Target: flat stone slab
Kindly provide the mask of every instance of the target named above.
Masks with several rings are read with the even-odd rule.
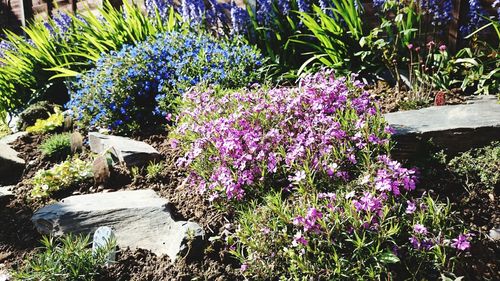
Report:
[[[121,162],[126,164],[128,166],[141,166],[146,165],[150,162],[160,158],[161,157],[158,151],[148,144],[128,138],[119,136],[107,135],[95,132],[91,132],[88,134],[91,151],[98,154],[103,152],[109,150],[113,156]]]
[[[76,233],[93,234],[99,227],[107,226],[113,229],[118,247],[140,248],[149,250],[158,255],[167,254],[173,261],[180,255],[183,255],[190,246],[190,254],[200,253],[204,237],[204,231],[199,225],[193,222],[181,221],[174,221],[168,201],[160,197],[152,190],[135,190],[72,196],[64,199],[58,203],[46,206],[40,209],[33,215],[32,220],[38,231],[43,234],[62,235],[68,233]]]
[[[470,100],[466,104],[428,107],[423,109],[397,112],[385,114],[384,116],[389,125],[394,128],[396,132],[394,138],[397,143],[396,149],[409,153],[417,149],[418,144],[418,140],[423,141],[431,139],[434,144],[452,153],[462,152],[472,148],[484,146],[495,140],[500,140],[500,105],[496,96],[480,96]]]
[[[7,144],[7,145],[12,143],[18,139],[19,138],[28,134],[27,132],[22,131],[10,135],[4,136],[4,137],[0,139],[0,143]]]
[[[7,184],[17,182],[21,177],[24,170],[26,164],[24,160],[19,157],[17,152],[13,149],[12,149],[10,145],[4,143],[0,143],[0,184]]]

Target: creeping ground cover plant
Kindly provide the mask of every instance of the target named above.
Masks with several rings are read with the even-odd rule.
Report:
[[[424,278],[435,280],[443,274],[452,276],[458,258],[467,254],[473,235],[458,225],[448,204],[440,202],[428,194],[416,194],[418,171],[404,167],[389,157],[391,131],[383,120],[360,82],[354,79],[336,78],[328,70],[304,77],[295,88],[258,89],[221,93],[191,91],[185,95],[177,129],[171,143],[186,152],[177,163],[187,167],[190,172],[188,182],[195,189],[207,195],[208,200],[235,211],[236,221],[224,236],[230,251],[241,263],[241,273],[250,279],[273,279],[280,275],[280,280],[358,280]]]
[[[189,88],[196,85],[217,85],[223,88],[239,88],[258,80],[259,74],[257,70],[262,65],[262,58],[257,50],[237,40],[231,41],[213,38],[205,34],[170,32],[161,34],[135,46],[127,45],[120,50],[104,56],[97,61],[95,68],[80,76],[72,86],[71,99],[67,106],[77,115],[77,121],[84,127],[102,127],[123,133],[130,133],[170,119],[176,108],[176,100]]]
[[[387,152],[389,130],[377,115],[377,111],[368,98],[368,93],[361,90],[359,82],[349,82],[345,78],[335,79],[327,72],[304,78],[298,88],[279,88],[271,90],[260,89],[247,92],[234,92],[219,98],[211,92],[200,93],[193,91],[186,94],[184,109],[179,117],[180,123],[177,132],[187,150],[185,157],[180,159],[180,164],[189,165],[194,170],[190,180],[202,190],[207,190],[213,198],[243,199],[246,193],[260,193],[267,179],[280,178],[294,182],[302,179],[313,180],[313,174],[333,181],[345,181],[356,176],[358,168],[369,164],[378,151]],[[322,190],[328,187],[320,185]]]

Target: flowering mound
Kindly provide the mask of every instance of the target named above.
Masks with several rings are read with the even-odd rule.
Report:
[[[261,189],[267,180],[274,179],[276,183],[283,183],[285,188],[290,184],[314,178],[323,178],[329,181],[345,181],[356,175],[358,167],[370,164],[373,155],[388,148],[388,130],[379,117],[373,103],[369,100],[368,93],[361,90],[359,82],[350,82],[343,78],[335,80],[330,73],[325,72],[303,79],[298,88],[283,88],[230,93],[220,98],[209,92],[202,93],[192,92],[186,94],[186,105],[180,116],[180,125],[177,132],[187,150],[185,157],[178,160],[180,164],[192,167],[191,181],[201,190],[209,192],[212,199],[221,196],[230,199],[242,199],[247,192],[256,192]],[[320,184],[317,188],[324,189],[329,188]]]
[[[414,199],[412,195],[417,183],[416,171],[405,167],[387,157],[390,132],[359,82],[343,78],[335,79],[331,73],[325,71],[303,78],[297,88],[264,89],[215,95],[210,92],[190,92],[185,95],[184,107],[179,117],[179,123],[173,143],[186,151],[185,156],[179,159],[179,164],[187,166],[191,185],[200,191],[208,194],[210,200],[236,205],[240,211],[237,215],[237,223],[225,237],[231,251],[242,263],[242,273],[249,279],[274,279],[278,276],[283,280],[315,279],[319,280],[430,279],[437,279],[439,274],[452,269],[457,256],[469,247],[471,237],[452,218],[449,205],[440,203],[427,194]]]
[[[159,35],[135,46],[126,45],[120,51],[105,55],[96,63],[96,67],[79,77],[72,87],[71,100],[67,106],[74,111],[82,126],[97,126],[127,133],[152,126],[168,117],[175,109],[175,99],[191,86],[201,83],[229,88],[245,86],[259,77],[256,70],[261,64],[261,56],[256,50],[237,41],[230,42],[192,33],[171,32]]]

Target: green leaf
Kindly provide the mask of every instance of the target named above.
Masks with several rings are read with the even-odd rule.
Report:
[[[380,262],[384,263],[385,264],[392,264],[399,263],[400,261],[400,260],[394,253],[390,252],[383,252],[379,258]]]

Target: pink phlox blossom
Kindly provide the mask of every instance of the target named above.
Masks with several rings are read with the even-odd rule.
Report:
[[[369,192],[365,192],[363,196],[358,200],[353,200],[353,204],[357,211],[361,211],[374,212],[379,211],[382,207],[382,202],[377,198],[370,193]]]
[[[416,210],[416,204],[412,201],[407,200],[407,207],[405,212],[408,214],[413,214]]]
[[[413,227],[413,231],[418,234],[426,235],[428,232],[427,228],[424,225],[420,224],[415,224]]]
[[[469,237],[467,235],[461,234],[456,238],[452,240],[451,246],[454,248],[458,249],[456,250],[464,251],[469,249],[471,245],[469,241]]]
[[[303,237],[302,232],[298,231],[294,236],[294,241],[293,239],[292,244],[295,248],[296,247],[300,245],[306,246],[308,243],[308,241]]]

